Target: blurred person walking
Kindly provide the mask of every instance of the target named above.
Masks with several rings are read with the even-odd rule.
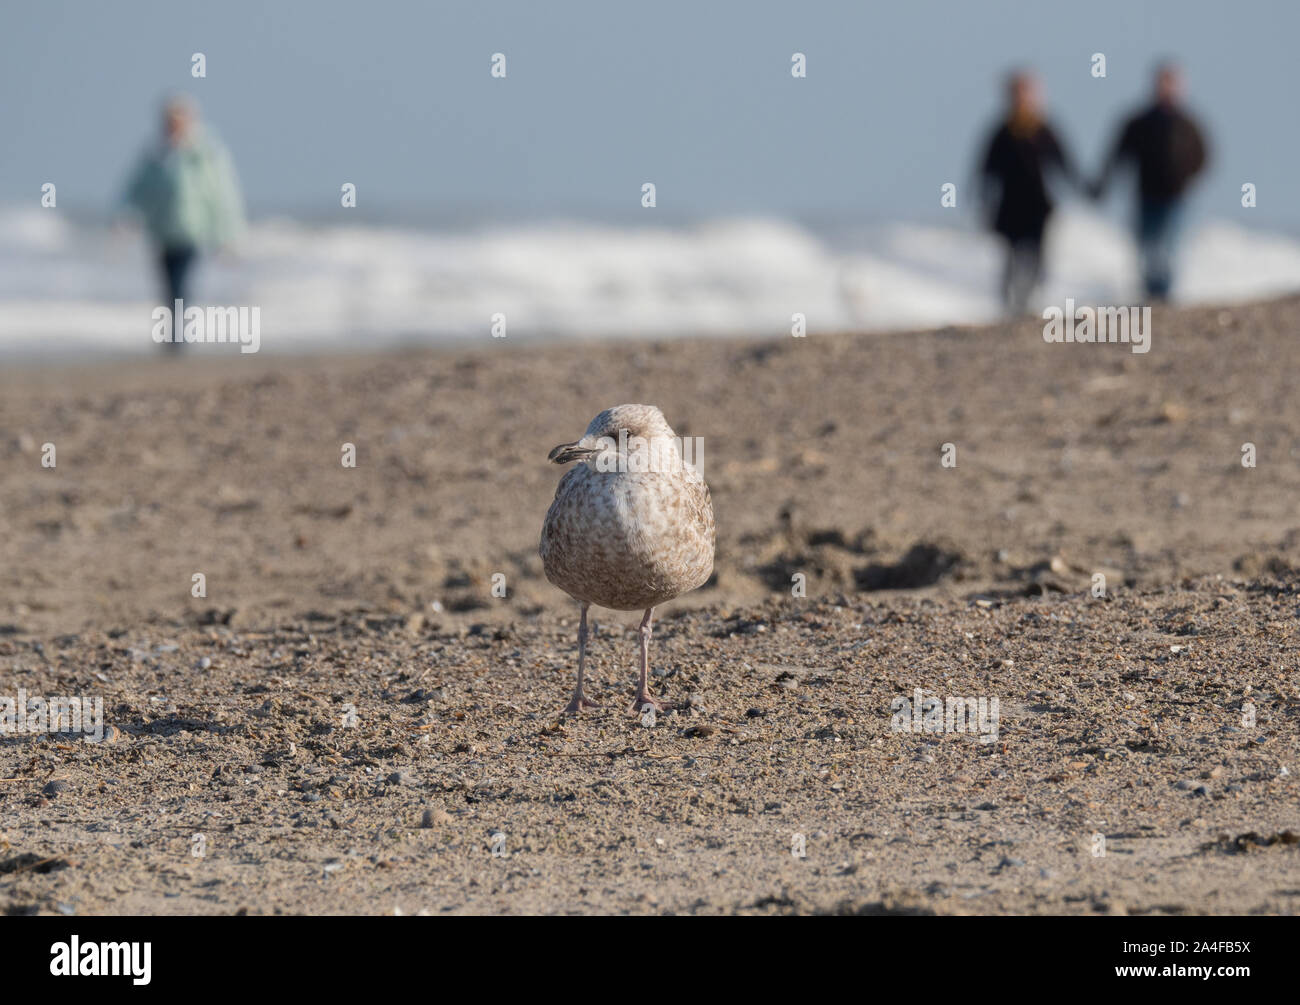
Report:
[[[1034,75],[1019,70],[1007,78],[1007,114],[989,140],[979,171],[981,196],[992,229],[1006,241],[1007,251],[1002,284],[1003,300],[1010,314],[1022,314],[1042,274],[1042,245],[1045,228],[1053,207],[1045,176],[1051,169],[1076,184],[1078,179],[1064,147],[1043,116],[1041,88]]]
[[[237,238],[244,227],[244,211],[237,178],[231,159],[223,145],[199,123],[197,108],[189,98],[175,96],[163,104],[161,140],[145,152],[130,178],[121,202],[138,213],[154,247],[168,309],[187,296],[191,269],[200,254],[225,247]],[[184,343],[178,339],[165,344],[176,350]],[[182,323],[178,316],[172,320],[178,333]]]
[[[1186,192],[1194,178],[1206,167],[1207,146],[1201,129],[1182,107],[1184,86],[1181,71],[1173,64],[1162,64],[1156,71],[1153,103],[1126,121],[1092,191],[1100,199],[1116,169],[1129,162],[1137,166],[1137,205],[1135,227],[1146,294],[1156,300],[1167,300],[1173,284],[1173,268],[1177,241],[1180,233]]]

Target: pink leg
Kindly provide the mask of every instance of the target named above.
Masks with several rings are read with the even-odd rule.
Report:
[[[640,673],[636,696],[629,710],[640,714],[648,703],[659,712],[674,707],[674,703],[653,697],[649,692],[648,686],[649,670],[649,645],[651,636],[653,608],[646,610],[639,629],[640,643]]]
[[[583,708],[590,708],[599,707],[598,703],[586,697],[583,689],[585,665],[585,654],[588,637],[587,616],[589,604],[581,604],[580,622],[578,634],[579,649],[578,662],[578,681],[573,697],[561,714],[577,716]]]

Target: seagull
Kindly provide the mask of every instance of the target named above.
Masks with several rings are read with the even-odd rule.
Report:
[[[592,605],[620,611],[644,610],[639,632],[640,675],[631,711],[670,709],[672,703],[653,698],[648,689],[649,649],[654,608],[704,584],[712,574],[716,534],[710,492],[698,470],[684,457],[676,435],[657,406],[626,403],[604,410],[592,420],[581,439],[552,448],[547,459],[558,464],[579,463],[562,477],[543,525],[539,549],[547,579],[580,604],[577,687],[563,714],[578,715],[582,709],[599,706],[583,693],[588,608]]]

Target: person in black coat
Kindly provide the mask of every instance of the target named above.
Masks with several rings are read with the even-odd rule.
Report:
[[[1058,137],[1043,118],[1041,93],[1037,80],[1027,72],[1016,72],[1008,79],[1008,111],[1005,119],[992,134],[980,167],[981,193],[992,227],[1006,242],[1007,252],[1002,291],[1007,310],[1013,314],[1024,313],[1028,299],[1042,274],[1042,245],[1045,227],[1054,207],[1045,176],[1055,170],[1072,182],[1078,182],[1072,163]]]
[[[1169,63],[1157,68],[1153,103],[1124,122],[1093,191],[1100,198],[1116,168],[1131,163],[1137,169],[1137,203],[1136,226],[1145,289],[1149,298],[1167,300],[1173,284],[1173,258],[1180,227],[1186,191],[1207,162],[1206,142],[1200,128],[1181,106],[1183,87],[1180,70]]]

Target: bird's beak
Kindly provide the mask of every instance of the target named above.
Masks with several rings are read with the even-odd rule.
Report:
[[[557,464],[565,464],[575,460],[582,460],[596,453],[594,448],[583,445],[583,441],[576,441],[556,446],[550,452],[547,459]]]

